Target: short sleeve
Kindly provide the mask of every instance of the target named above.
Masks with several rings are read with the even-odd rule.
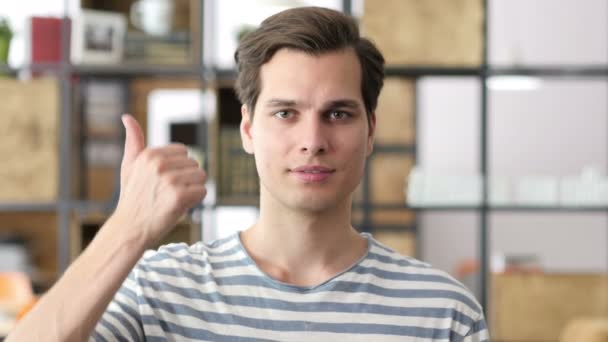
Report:
[[[482,314],[479,319],[473,322],[469,331],[464,337],[463,342],[483,342],[490,341],[489,331],[488,331],[486,322]]]
[[[97,324],[89,340],[90,341],[143,341],[143,333],[141,316],[139,312],[137,295],[138,291],[138,285],[136,280],[137,266],[131,272],[115,295]]]

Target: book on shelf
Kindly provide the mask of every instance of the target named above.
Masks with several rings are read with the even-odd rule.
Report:
[[[106,167],[114,167],[118,166],[122,156],[122,141],[111,141],[96,139],[88,139],[84,145],[87,165],[90,167],[97,167],[101,166]]]
[[[173,65],[180,64],[189,64],[193,62],[191,50],[191,42],[190,35],[186,32],[178,32],[165,37],[154,37],[138,32],[128,32],[126,36],[125,47],[125,63],[131,63],[154,64],[169,64]]]
[[[95,132],[103,132],[106,134],[100,134],[106,136],[110,132],[114,132],[114,135],[117,139],[121,128],[120,123],[120,117],[126,110],[124,97],[125,87],[120,81],[110,80],[91,80],[85,84],[83,95],[83,105],[84,117],[86,124],[86,131],[95,134]]]
[[[126,111],[124,98],[125,90],[125,85],[121,82],[117,80],[102,80],[94,79],[84,84],[83,99],[83,118],[85,123],[85,127],[83,146],[85,150],[85,161],[89,167],[105,166],[110,167],[118,165],[120,161],[122,148],[122,128],[120,122],[120,116]]]
[[[42,63],[60,63],[62,56],[62,48],[61,44],[62,30],[62,19],[53,17],[41,17],[35,16],[30,18],[31,48],[31,64]],[[67,25],[68,29],[68,37],[70,33],[69,29],[70,25]]]
[[[259,192],[259,187],[257,173],[253,157],[245,152],[242,147],[239,129],[237,128],[222,128],[220,135],[220,157],[219,174],[220,184],[219,193],[221,197],[234,197],[243,198],[256,197]]]

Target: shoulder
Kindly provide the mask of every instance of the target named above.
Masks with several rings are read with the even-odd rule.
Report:
[[[146,251],[136,266],[136,270],[144,272],[151,272],[160,273],[177,276],[184,272],[190,272],[199,273],[208,268],[210,263],[236,253],[241,249],[236,234],[231,236],[208,243],[200,242],[190,245],[183,243],[173,243],[161,246],[156,250],[150,250]]]
[[[369,236],[370,246],[368,257],[360,264],[363,272],[368,272],[376,278],[375,283],[392,291],[414,298],[421,305],[434,308],[443,308],[451,311],[450,315],[454,318],[465,315],[470,323],[483,319],[483,310],[474,295],[460,282],[446,272],[433,267],[429,264],[412,257],[402,255],[392,249]]]

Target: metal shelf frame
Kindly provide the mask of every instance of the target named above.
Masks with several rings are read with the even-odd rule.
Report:
[[[64,272],[70,264],[70,216],[75,213],[102,212],[110,213],[114,209],[116,198],[106,202],[99,202],[75,200],[72,198],[71,177],[71,168],[72,162],[71,153],[73,144],[71,119],[72,111],[72,92],[70,80],[72,76],[93,77],[101,77],[164,76],[180,76],[189,77],[206,74],[203,69],[201,62],[186,66],[134,65],[126,64],[115,66],[97,66],[71,65],[68,36],[70,30],[67,10],[70,1],[64,0],[64,6],[65,10],[61,28],[61,48],[62,54],[60,63],[37,64],[29,66],[28,70],[57,73],[61,86],[61,106],[59,136],[60,171],[59,192],[59,199],[56,206],[59,231],[58,244],[58,264],[60,272]],[[197,30],[203,35],[203,8],[201,8],[198,22],[200,26]],[[205,86],[206,79],[201,76],[201,87]]]
[[[608,65],[583,66],[575,65],[537,66],[493,66],[489,64],[488,52],[489,40],[488,29],[490,0],[483,0],[483,10],[482,35],[483,39],[482,62],[479,67],[443,67],[404,65],[388,65],[385,70],[387,77],[400,77],[411,78],[416,83],[420,77],[471,77],[479,80],[480,92],[480,105],[479,169],[483,184],[487,184],[490,173],[488,162],[489,158],[489,130],[490,124],[488,79],[497,76],[531,76],[558,79],[608,79]],[[490,311],[489,294],[490,279],[489,258],[489,244],[490,238],[489,213],[511,212],[524,213],[549,213],[553,214],[568,213],[608,213],[608,206],[551,206],[493,205],[488,202],[488,187],[483,187],[481,204],[473,206],[409,206],[405,204],[373,204],[369,202],[371,173],[368,167],[364,173],[363,192],[363,202],[354,204],[354,207],[364,209],[364,231],[373,231],[375,227],[371,227],[368,217],[373,209],[397,209],[412,210],[416,213],[433,212],[474,212],[479,214],[478,225],[477,243],[479,250],[477,258],[481,267],[478,278],[480,293],[479,300],[487,315]],[[417,144],[420,135],[416,134],[415,143],[404,150],[392,147],[385,150],[378,146],[374,146],[375,152],[397,152],[413,154],[415,163],[418,163]],[[414,125],[418,129],[418,120],[417,89],[416,91],[414,110]],[[417,233],[417,254],[421,255],[421,236]],[[418,215],[416,215],[416,224],[408,229],[415,232],[419,231]]]
[[[58,207],[58,203],[54,202],[13,202],[9,203],[5,202],[0,204],[0,212],[53,212],[57,211]]]
[[[202,88],[217,81],[236,79],[236,71],[232,69],[223,69],[204,63],[205,58],[202,54],[200,62],[189,66],[172,66],[127,64],[115,66],[83,66],[70,64],[68,39],[69,25],[67,9],[70,1],[64,0],[64,13],[61,30],[61,45],[62,57],[60,63],[41,63],[14,68],[0,65],[0,73],[15,75],[22,71],[39,71],[55,74],[61,82],[61,103],[59,137],[60,172],[58,201],[49,203],[0,203],[0,212],[57,212],[59,235],[57,240],[59,253],[58,262],[60,272],[64,272],[70,262],[70,241],[69,237],[70,215],[75,212],[82,213],[93,211],[109,212],[114,208],[115,202],[96,202],[73,200],[72,195],[71,178],[72,122],[72,91],[70,81],[73,76],[94,77],[177,76],[191,77],[199,75]],[[488,60],[488,12],[489,0],[483,0],[484,13],[482,25],[483,37],[482,64],[478,67],[435,67],[431,66],[391,65],[386,67],[386,76],[411,78],[415,81],[419,78],[428,76],[473,77],[479,79],[480,93],[480,172],[485,185],[489,176],[488,164],[489,126],[488,104],[489,100],[487,82],[489,77],[515,75],[555,78],[596,78],[607,79],[608,67],[604,65],[592,66],[528,66],[512,67],[490,66]],[[488,216],[490,212],[514,212],[529,213],[544,212],[559,213],[588,212],[608,213],[607,207],[525,206],[513,205],[501,206],[489,205],[487,187],[483,188],[481,206],[432,206],[412,207],[405,204],[374,204],[370,202],[371,169],[367,167],[362,181],[363,201],[352,206],[363,211],[362,230],[372,232],[376,229],[387,230],[402,230],[416,232],[419,225],[416,218],[414,225],[372,227],[371,210],[378,209],[411,210],[417,213],[442,211],[479,213],[479,225],[478,238],[480,270],[479,280],[481,293],[480,302],[488,313],[489,251],[489,221]],[[373,153],[402,153],[412,155],[416,163],[418,161],[417,134],[413,145],[376,145]],[[205,19],[213,21],[205,12],[210,8],[205,1],[201,1],[199,21],[200,38],[210,36],[205,30]],[[343,12],[352,14],[352,0],[342,0]],[[418,126],[418,104],[414,98],[414,126]],[[204,148],[210,145],[207,134],[199,141]],[[202,39],[201,52],[212,43]],[[419,233],[417,235],[419,256],[421,246]]]

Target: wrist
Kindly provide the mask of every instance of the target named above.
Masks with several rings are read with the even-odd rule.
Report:
[[[153,243],[147,233],[147,229],[141,225],[143,223],[135,222],[134,220],[114,212],[108,219],[98,233],[100,239],[110,241],[114,244],[122,245],[134,250],[142,253],[152,245]]]

